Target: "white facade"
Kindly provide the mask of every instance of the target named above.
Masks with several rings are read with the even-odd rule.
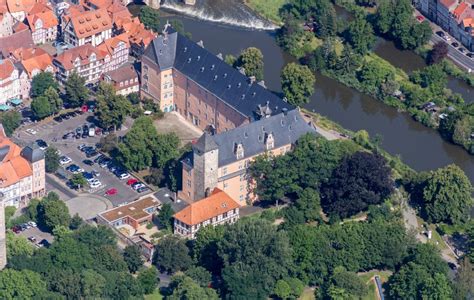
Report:
[[[200,228],[210,225],[214,226],[226,224],[231,224],[236,222],[239,218],[239,207],[219,215],[211,218],[199,224],[192,225],[186,224],[175,218],[174,221],[174,233],[188,238],[195,239],[196,235]]]
[[[94,46],[100,45],[103,41],[112,37],[112,29],[108,29],[88,37],[82,38],[78,38],[74,32],[74,28],[72,22],[69,22],[66,26],[64,33],[64,42],[73,47],[81,46],[87,43],[91,43]]]
[[[35,21],[34,28],[35,28],[32,33],[32,37],[35,44],[43,44],[50,41],[55,41],[57,36],[57,26],[53,26],[49,28],[43,28],[43,24],[42,20],[39,19]]]
[[[0,20],[0,37],[5,37],[10,35],[13,34],[13,30],[12,28],[15,22],[13,17],[9,12],[5,11],[6,12],[1,13]]]

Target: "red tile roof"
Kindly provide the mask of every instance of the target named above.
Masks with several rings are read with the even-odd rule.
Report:
[[[224,213],[240,207],[240,205],[235,201],[227,194],[223,191],[217,188],[216,187],[210,196],[193,203],[188,206],[174,215],[174,218],[188,225],[196,225],[213,218]]]
[[[55,14],[52,11],[48,10],[48,11],[35,14],[31,15],[28,15],[26,19],[32,32],[36,32],[35,24],[37,20],[41,20],[43,23],[43,28],[47,28],[46,29],[54,27],[58,25],[59,24]]]
[[[65,51],[54,59],[62,65],[66,70],[70,70],[74,68],[74,63],[76,59],[79,59],[81,65],[85,65],[89,63],[90,59],[93,54],[96,56],[96,60],[103,59],[104,53],[91,45],[92,44],[88,43],[87,44],[70,49]]]
[[[9,186],[16,183],[20,180],[24,178],[32,175],[32,170],[30,165],[26,159],[21,156],[21,148],[3,135],[4,134],[0,134],[0,148],[9,147],[8,152],[0,163],[0,187],[4,187]]]
[[[112,29],[112,22],[106,10],[107,9],[97,9],[99,10],[87,11],[80,14],[74,14],[71,19],[76,37],[80,39],[83,38],[89,37],[106,30]]]
[[[34,45],[32,38],[31,32],[28,30],[24,30],[26,31],[20,31],[13,34],[9,36],[0,38],[0,52],[6,57],[13,51],[18,48],[25,47],[33,47]]]
[[[109,54],[111,57],[114,53],[115,49],[120,43],[124,43],[126,45],[126,49],[130,47],[127,34],[125,33],[124,33],[106,40],[104,42],[97,46],[97,49],[104,52],[104,54]]]
[[[9,59],[5,59],[0,62],[0,80],[4,80],[9,77],[10,77],[15,68],[11,60]]]

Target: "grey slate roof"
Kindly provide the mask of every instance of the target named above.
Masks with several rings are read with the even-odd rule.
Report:
[[[265,133],[272,133],[274,138],[274,148],[278,148],[287,144],[293,144],[304,134],[311,132],[316,134],[315,128],[304,120],[298,110],[292,110],[286,114],[282,113],[239,127],[229,131],[212,136],[212,138],[219,147],[219,152],[218,163],[220,167],[236,161],[236,156],[234,150],[236,144],[241,143],[244,150],[244,158],[250,157],[262,153],[266,151],[265,144]]]
[[[218,145],[215,142],[210,134],[206,132],[199,138],[195,144],[193,144],[193,149],[197,150],[202,153],[208,152],[213,150],[218,149]]]
[[[9,145],[5,145],[5,146],[0,148],[0,163],[1,163],[9,152],[10,148],[10,146]]]
[[[184,36],[176,32],[172,29],[168,29],[168,33],[161,35],[153,40],[147,49],[144,54],[159,65],[161,69],[168,69],[173,67],[225,102],[243,115],[249,117],[252,121],[260,118],[255,112],[259,110],[258,105],[263,106],[268,105],[273,115],[280,113],[284,107],[289,111],[295,108],[291,105],[284,101],[279,97],[255,82],[251,83],[249,78],[241,73],[236,69],[230,66],[212,53]]]
[[[31,163],[32,163],[36,162],[45,158],[44,153],[44,151],[40,149],[38,145],[34,144],[27,146],[22,150],[21,155]]]

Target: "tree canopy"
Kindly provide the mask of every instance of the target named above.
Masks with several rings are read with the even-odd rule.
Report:
[[[31,90],[30,92],[32,97],[35,98],[44,95],[44,94],[48,88],[52,87],[56,92],[59,88],[58,84],[54,78],[54,74],[50,72],[41,72],[39,73],[33,77],[31,84]]]
[[[254,76],[258,82],[264,79],[264,66],[263,55],[260,49],[254,47],[250,47],[242,51],[236,62],[236,66],[241,67],[245,69],[245,74],[250,77],[250,76]]]
[[[89,91],[86,86],[86,80],[74,71],[72,74],[70,74],[65,84],[65,98],[67,104],[71,107],[78,107],[84,104],[87,99],[88,99],[89,95]]]
[[[288,100],[288,102],[296,106],[301,106],[304,104],[309,102],[309,98],[314,92],[315,77],[309,68],[305,66],[293,63],[290,63],[283,68],[281,76],[281,81],[283,92],[285,96]]]

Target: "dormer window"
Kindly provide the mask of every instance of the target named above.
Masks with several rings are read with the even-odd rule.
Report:
[[[237,143],[236,145],[235,143],[235,147],[234,151],[237,159],[242,159],[244,156],[244,149],[242,143]]]
[[[270,150],[274,148],[274,138],[272,133],[267,133],[265,137],[265,145],[267,150]]]

